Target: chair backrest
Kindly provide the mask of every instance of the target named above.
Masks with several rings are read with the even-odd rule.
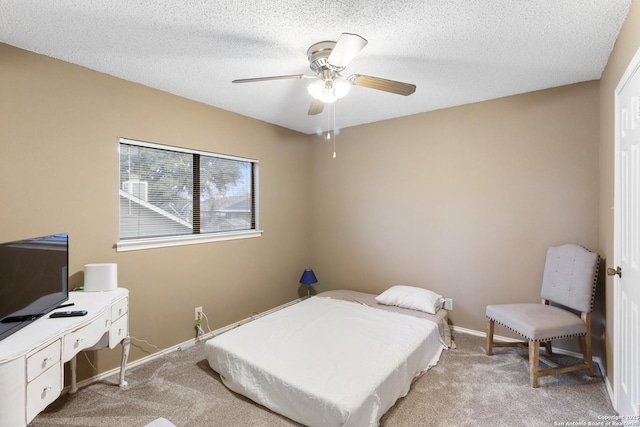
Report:
[[[548,248],[544,271],[541,295],[543,299],[552,301],[581,312],[591,312],[599,264],[599,255],[575,244],[566,244],[561,246]]]

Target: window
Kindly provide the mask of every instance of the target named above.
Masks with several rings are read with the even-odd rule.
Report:
[[[257,229],[257,161],[248,159],[172,147],[124,139],[120,139],[119,151],[120,177],[119,184],[120,216],[120,241],[117,245],[118,250],[144,249],[150,247],[169,246],[235,238],[256,237],[261,234]]]

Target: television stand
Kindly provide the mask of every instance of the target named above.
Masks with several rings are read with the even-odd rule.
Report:
[[[119,288],[113,291],[101,292],[69,292],[69,302],[74,304],[74,310],[87,310],[88,315],[77,317],[50,318],[48,314],[39,318],[29,325],[0,341],[0,426],[25,426],[39,413],[59,396],[64,386],[64,363],[69,362],[71,370],[70,393],[77,392],[76,373],[76,355],[82,351],[115,348],[118,344],[122,344],[122,357],[120,371],[120,388],[128,385],[124,379],[130,344],[128,328],[128,289]]]

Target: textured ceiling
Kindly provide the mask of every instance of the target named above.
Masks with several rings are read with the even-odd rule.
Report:
[[[311,134],[327,129],[329,118],[340,128],[558,86],[600,78],[632,0],[366,0],[283,1],[147,0],[0,0],[0,42],[49,56],[284,127]],[[318,116],[306,115],[311,98],[305,89],[310,80],[284,80],[232,85],[233,79],[289,74],[312,74],[305,54],[309,46],[321,40],[336,40],[342,32],[358,33],[369,42],[342,74],[346,76],[356,73],[413,83],[418,87],[414,94],[407,97],[355,86],[348,95]]]

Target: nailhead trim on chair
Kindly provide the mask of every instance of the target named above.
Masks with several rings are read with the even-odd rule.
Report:
[[[594,276],[594,280],[592,288],[591,302],[590,307],[590,312],[594,311],[593,310],[596,292],[597,283],[599,275],[599,269],[602,258],[599,255],[598,258],[596,265],[596,270]],[[584,248],[588,250],[590,249]]]
[[[577,337],[586,335],[586,333],[579,334],[575,334],[556,336],[542,338],[535,340],[508,326],[487,316],[485,317],[490,320],[491,320],[500,325],[514,332],[530,341],[537,342],[543,342],[562,339],[567,338]]]
[[[599,274],[599,269],[602,258],[598,255],[598,259],[596,264],[596,268],[594,276],[591,295],[590,308],[589,312],[593,311],[594,304],[596,292],[597,283]],[[590,252],[594,252],[584,246],[580,245],[577,246],[579,246],[586,250]]]

